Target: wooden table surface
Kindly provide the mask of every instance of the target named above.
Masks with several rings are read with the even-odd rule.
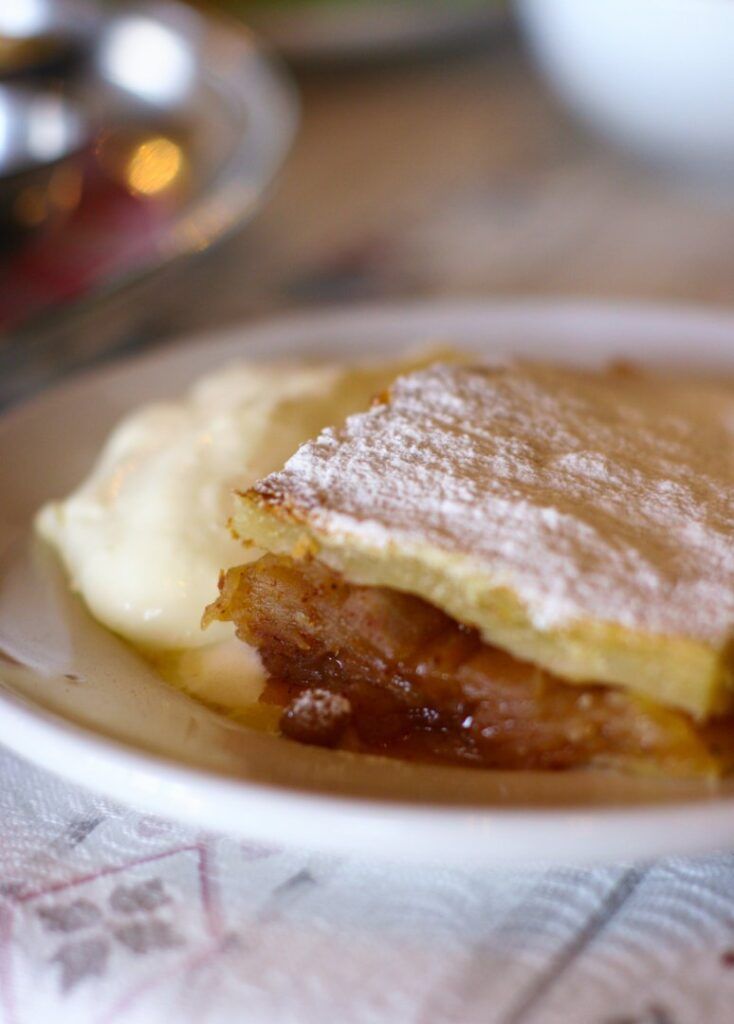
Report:
[[[362,68],[299,75],[303,106],[303,126],[288,165],[258,218],[235,238],[134,291],[103,303],[69,325],[63,322],[23,342],[22,389],[38,386],[59,373],[119,347],[134,347],[219,325],[231,325],[275,310],[329,303],[434,296],[531,295],[734,303],[734,191],[712,193],[616,151],[573,123],[548,93],[510,33],[472,46],[472,50]]]
[[[181,303],[176,315],[199,326],[237,319],[253,309],[302,302],[393,296],[440,295],[483,296],[532,293],[733,303],[734,299],[734,193],[713,195],[624,156],[577,127],[556,104],[513,40],[506,38],[465,55],[301,79],[304,117],[301,135],[277,192],[254,226],[200,269],[198,280],[206,282],[208,302]]]

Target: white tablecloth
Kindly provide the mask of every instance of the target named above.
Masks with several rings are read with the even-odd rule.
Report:
[[[623,865],[590,871],[555,869],[540,873],[412,869],[264,847],[200,833],[111,803],[70,786],[4,752],[0,756],[0,1021],[4,1024],[153,1024],[581,1024],[730,1024],[734,1019],[734,857],[724,855],[701,861],[675,859],[640,868]]]

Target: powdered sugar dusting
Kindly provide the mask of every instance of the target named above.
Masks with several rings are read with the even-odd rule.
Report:
[[[467,554],[515,589],[540,629],[587,617],[666,635],[688,636],[722,645],[734,626],[734,392],[725,385],[613,372],[594,373],[530,364],[488,368],[441,364],[399,379],[393,386],[389,403],[350,418],[341,432],[328,431],[299,449],[280,472],[267,477],[256,489],[268,499],[284,500],[320,529],[345,531],[377,546],[393,541],[427,541],[449,552]]]

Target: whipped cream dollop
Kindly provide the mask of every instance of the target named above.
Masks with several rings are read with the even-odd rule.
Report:
[[[75,588],[98,620],[139,647],[160,650],[194,648],[231,637],[232,625],[218,622],[204,632],[199,628],[203,608],[215,598],[219,571],[258,556],[231,536],[228,527],[235,491],[252,485],[258,478],[280,467],[302,442],[363,406],[401,370],[416,365],[412,362],[364,366],[237,363],[205,377],[180,399],[148,405],[127,416],[110,434],[89,477],[67,499],[46,504],[37,517],[37,531],[57,549]]]

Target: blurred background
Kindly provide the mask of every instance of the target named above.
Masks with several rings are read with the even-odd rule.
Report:
[[[734,5],[727,0],[382,0],[222,0],[192,4],[149,0],[0,0],[0,403],[15,401],[74,369],[152,344],[297,306],[423,297],[563,296],[686,302],[734,303]]]

